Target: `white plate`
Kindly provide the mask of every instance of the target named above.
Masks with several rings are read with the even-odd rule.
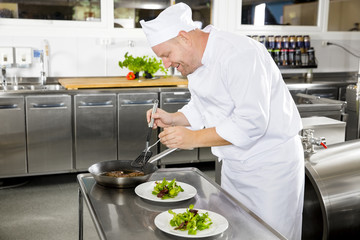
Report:
[[[209,216],[213,223],[209,227],[209,229],[199,230],[197,231],[196,235],[188,235],[188,231],[184,231],[176,230],[170,225],[170,221],[174,216],[167,211],[163,212],[156,216],[154,222],[157,228],[158,228],[162,231],[172,235],[177,236],[188,238],[200,238],[214,236],[223,233],[228,227],[228,221],[221,215],[214,212],[209,211],[205,210],[198,210],[200,214],[208,212]],[[186,207],[185,208],[172,210],[176,213],[182,213],[186,211]]]
[[[177,185],[181,186],[182,187],[184,191],[183,192],[179,192],[177,196],[173,198],[163,199],[159,198],[155,195],[151,194],[156,184],[155,182],[161,182],[164,180],[160,180],[156,181],[146,182],[139,185],[135,188],[135,193],[140,197],[149,200],[159,202],[174,202],[183,201],[191,198],[195,196],[197,192],[197,190],[192,186],[188,184],[181,182],[176,181]]]

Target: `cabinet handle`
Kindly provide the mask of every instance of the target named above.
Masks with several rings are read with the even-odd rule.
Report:
[[[82,107],[113,107],[112,101],[110,99],[109,101],[101,102],[86,102],[80,101],[79,105],[80,109]]]
[[[18,105],[16,104],[8,104],[6,105],[0,105],[0,109],[13,109],[18,108]]]
[[[173,103],[171,104],[180,103],[188,103],[190,100],[190,98],[167,98],[163,101],[166,103]]]
[[[68,108],[65,105],[65,103],[50,103],[42,104],[32,103],[33,108],[37,109],[52,108]]]
[[[153,104],[154,100],[155,99],[151,99],[149,100],[122,100],[121,102],[121,106],[137,105],[149,105]]]

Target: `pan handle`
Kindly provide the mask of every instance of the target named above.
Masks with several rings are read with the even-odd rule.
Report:
[[[169,148],[156,155],[150,158],[148,162],[151,163],[160,159],[177,150],[179,149],[177,148]]]

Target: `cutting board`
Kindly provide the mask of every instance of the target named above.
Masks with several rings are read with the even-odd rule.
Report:
[[[158,79],[149,79],[141,78],[138,80],[128,80],[124,77],[92,77],[88,78],[69,78],[59,79],[59,83],[67,89],[71,89],[94,88],[110,88],[133,87],[147,87],[166,86],[170,86],[187,85],[189,81],[185,78],[177,77],[162,77]]]

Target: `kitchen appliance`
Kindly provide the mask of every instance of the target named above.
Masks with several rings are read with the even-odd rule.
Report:
[[[303,218],[303,227],[302,238],[307,240],[318,239],[360,239],[360,189],[359,185],[360,179],[360,140],[354,140],[331,145],[326,149],[318,150],[316,154],[305,155],[305,171],[306,175],[304,205]]]
[[[48,173],[69,172],[73,167],[72,126],[72,117],[71,96],[66,94],[57,94],[49,95],[30,95],[25,97],[26,107],[26,124],[27,136],[28,170],[29,173]]]
[[[23,174],[27,172],[26,153],[25,128],[25,121],[24,96],[2,96],[0,99],[0,117],[1,121],[0,136],[0,177],[4,177]]]
[[[144,147],[144,140],[147,136],[148,125],[146,119],[146,111],[152,108],[155,99],[158,99],[158,92],[149,91],[143,90],[145,91],[138,91],[135,93],[118,93],[118,160],[124,160],[135,159],[138,157],[139,153],[143,151]],[[152,143],[156,142],[157,138],[157,132],[155,129],[156,133],[152,134],[150,142]],[[152,152],[157,153],[156,147]]]
[[[105,94],[78,94],[74,96],[74,130],[75,138],[74,136],[75,144],[75,168],[78,170],[86,170],[90,166],[98,161],[98,159],[107,160],[117,159],[117,132],[116,134],[117,127],[116,104],[116,93]]]
[[[360,109],[359,94],[357,90],[357,86],[355,85],[349,85],[346,90],[346,97],[347,107],[346,111],[348,115],[347,125],[346,132],[346,140],[350,140],[357,139],[360,137]]]
[[[336,144],[337,143],[344,142],[345,140],[345,136],[346,122],[341,121],[322,116],[320,117],[314,117],[302,118],[303,129],[302,132],[307,131],[305,130],[310,129],[314,130],[314,137],[320,137],[318,138],[324,137],[326,140],[326,145]],[[321,145],[320,147],[317,148],[321,148]]]
[[[346,121],[347,115],[345,111],[347,106],[346,102],[326,98],[322,98],[318,96],[316,96],[300,93],[296,93],[294,100],[299,112],[302,118],[316,116],[323,116],[342,121]]]
[[[97,163],[93,165],[88,169],[98,184],[108,187],[123,188],[135,187],[135,186],[148,180],[152,174],[158,169],[154,162],[177,150],[177,148],[172,148],[164,151],[154,156],[146,163],[141,167],[133,167],[132,164],[133,160],[120,160],[104,161]],[[144,176],[126,177],[115,177],[105,176],[104,173],[112,171],[121,171],[132,172],[139,171],[144,172]]]

